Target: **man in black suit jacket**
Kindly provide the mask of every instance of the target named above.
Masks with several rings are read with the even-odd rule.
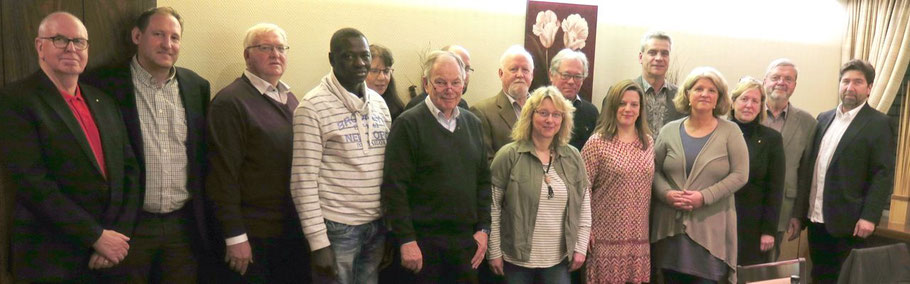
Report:
[[[887,116],[869,107],[866,103],[874,78],[874,69],[869,63],[861,60],[851,60],[841,67],[839,92],[841,103],[836,109],[821,113],[818,117],[818,124],[808,161],[809,166],[801,168],[812,172],[800,174],[799,187],[800,191],[797,197],[793,217],[803,228],[808,223],[810,254],[813,262],[812,277],[815,283],[832,283],[836,281],[841,265],[852,249],[864,246],[865,239],[874,231],[893,187],[893,171],[895,155],[894,131]],[[799,234],[797,230],[792,230],[790,240],[795,239]]]
[[[120,282],[146,282],[156,278],[165,283],[195,283],[197,276],[197,264],[203,264],[202,271],[218,263],[211,254],[203,186],[206,158],[205,144],[206,114],[210,96],[210,83],[190,70],[173,66],[179,54],[182,20],[179,14],[168,6],[149,9],[141,14],[132,31],[132,40],[137,46],[137,54],[129,61],[112,68],[101,69],[86,77],[86,81],[114,96],[121,109],[141,170],[140,181],[144,186],[144,201],[136,225],[136,236],[131,240],[132,251],[123,264],[114,269]]]
[[[596,125],[597,119],[599,114],[595,106],[591,103],[582,99],[578,93],[585,79],[588,75],[589,64],[586,55],[580,51],[574,51],[570,49],[563,49],[554,56],[550,64],[549,79],[553,86],[557,87],[566,99],[570,101],[575,109],[573,119],[574,125],[571,138],[569,143],[580,151],[592,134]]]
[[[110,267],[126,258],[140,200],[136,164],[120,114],[114,101],[98,89],[78,83],[78,78],[84,69],[88,56],[88,37],[86,29],[79,19],[69,13],[57,12],[49,15],[41,22],[35,42],[41,71],[0,91],[0,127],[4,132],[0,137],[0,149],[5,185],[14,190],[16,195],[12,231],[12,272],[16,281],[35,282],[99,282],[99,273],[89,270]]]

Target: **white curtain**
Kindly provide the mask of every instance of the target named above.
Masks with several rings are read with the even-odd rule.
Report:
[[[842,64],[852,59],[862,59],[871,63],[876,68],[876,75],[873,87],[868,101],[871,107],[886,113],[894,101],[910,62],[910,2],[905,0],[849,0],[847,4],[848,24],[842,48]]]

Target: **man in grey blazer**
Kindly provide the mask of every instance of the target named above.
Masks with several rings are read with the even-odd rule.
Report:
[[[534,67],[532,56],[522,46],[514,45],[507,49],[501,57],[498,73],[502,83],[502,90],[496,95],[485,99],[471,107],[471,111],[480,118],[483,128],[483,138],[489,163],[500,148],[512,141],[510,134],[525,102],[529,96],[529,89],[533,79]]]
[[[797,85],[798,69],[794,63],[786,58],[779,58],[770,63],[765,74],[763,84],[768,97],[766,101],[766,119],[762,120],[762,124],[778,131],[782,135],[786,162],[784,194],[781,205],[777,232],[775,239],[774,250],[770,253],[767,261],[772,262],[778,259],[780,252],[780,247],[785,231],[787,230],[797,192],[798,171],[801,159],[808,153],[807,149],[814,134],[817,121],[807,112],[792,105],[789,101]]]

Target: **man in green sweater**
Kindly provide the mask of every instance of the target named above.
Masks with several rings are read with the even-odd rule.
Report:
[[[418,283],[457,282],[477,282],[477,271],[486,250],[489,232],[491,195],[489,170],[482,135],[481,121],[468,110],[458,107],[464,85],[464,64],[459,57],[449,51],[431,51],[423,64],[425,89],[429,95],[423,102],[404,112],[393,125],[388,138],[381,191],[381,198],[384,216],[389,223],[393,234],[399,241],[403,267],[415,273]]]

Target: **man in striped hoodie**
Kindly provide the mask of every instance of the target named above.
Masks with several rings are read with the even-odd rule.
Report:
[[[332,72],[323,77],[318,85],[304,96],[294,115],[294,140],[291,182],[291,192],[306,238],[310,245],[314,282],[363,283],[378,283],[378,267],[383,255],[385,239],[385,229],[381,221],[380,191],[387,134],[391,125],[391,117],[385,102],[379,94],[367,88],[364,82],[371,63],[369,44],[362,33],[351,27],[335,31],[330,43],[329,60],[332,66]]]

